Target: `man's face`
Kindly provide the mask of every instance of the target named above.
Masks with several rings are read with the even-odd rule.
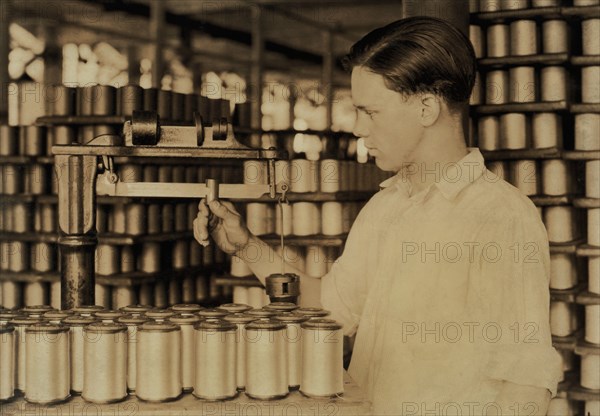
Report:
[[[419,122],[421,107],[418,96],[411,96],[407,99],[400,94],[387,88],[383,77],[370,71],[366,67],[358,66],[352,70],[351,85],[353,103],[357,110],[357,118],[353,133],[357,136],[363,138],[370,155],[374,157],[377,165],[381,170],[397,172],[409,163],[413,162],[413,153],[420,142],[423,132],[423,127]]]

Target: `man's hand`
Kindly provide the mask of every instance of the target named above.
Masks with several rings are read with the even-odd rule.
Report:
[[[199,211],[197,216],[193,223],[194,227],[194,237],[202,245],[207,246],[209,234],[221,250],[231,255],[235,254],[243,249],[248,243],[250,239],[250,233],[240,215],[231,202],[225,201],[212,201],[208,206],[205,199],[202,199],[199,204]]]

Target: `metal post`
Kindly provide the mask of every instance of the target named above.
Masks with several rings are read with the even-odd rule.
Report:
[[[262,114],[261,110],[262,102],[263,78],[264,56],[264,38],[262,28],[262,9],[257,5],[251,5],[252,22],[252,26],[251,30],[252,34],[251,55],[251,69],[249,90],[249,97],[251,101],[251,129],[262,129]],[[250,144],[253,147],[260,147],[260,135],[253,135]]]
[[[162,46],[161,44],[164,38],[164,28],[165,16],[164,1],[160,0],[152,0],[150,7],[150,36],[154,39],[153,52],[154,52],[152,68],[152,87],[161,89],[161,84],[164,67],[162,52]]]
[[[323,32],[323,47],[324,51],[323,56],[322,81],[323,89],[323,93],[325,97],[326,115],[327,124],[326,125],[327,130],[330,130],[332,126],[332,113],[334,89],[333,88],[333,68],[334,64],[333,47],[333,36],[332,32],[328,30]]]
[[[79,306],[94,304],[95,270],[95,250],[98,242],[95,223],[96,207],[95,185],[97,174],[97,156],[85,156],[55,155],[55,172],[58,183],[59,245],[61,264],[61,309],[68,309]]]
[[[9,83],[8,62],[10,38],[9,31],[9,26],[11,22],[12,0],[5,0],[0,3],[0,123],[7,123],[8,119],[8,87]]]

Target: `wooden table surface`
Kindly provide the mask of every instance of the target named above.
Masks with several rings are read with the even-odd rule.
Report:
[[[149,403],[137,400],[134,395],[119,403],[102,405],[85,402],[80,396],[74,396],[67,402],[59,405],[47,406],[27,403],[22,397],[18,397],[11,402],[0,404],[0,416],[26,416],[51,415],[74,416],[78,415],[91,416],[172,416],[179,415],[210,416],[233,415],[256,416],[296,416],[329,416],[348,415],[365,416],[370,414],[371,406],[363,392],[345,372],[344,381],[344,395],[335,399],[314,399],[305,397],[297,391],[291,392],[288,397],[280,400],[264,401],[251,399],[242,393],[232,400],[219,402],[208,402],[197,399],[190,394],[186,394],[177,400],[166,403]]]

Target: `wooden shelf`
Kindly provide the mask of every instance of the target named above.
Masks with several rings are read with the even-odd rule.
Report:
[[[114,115],[71,115],[69,116],[44,116],[37,118],[36,123],[42,125],[46,125],[50,126],[55,125],[71,125],[75,126],[90,125],[99,125],[108,124],[121,125],[125,123],[130,117]]]
[[[489,23],[495,23],[495,21],[505,21],[525,19],[542,19],[561,18],[561,7],[543,7],[541,8],[531,8],[515,10],[504,10],[489,12],[480,12],[471,14],[471,22],[477,22],[477,21]]]
[[[570,400],[581,401],[598,401],[600,394],[600,390],[591,390],[576,384],[571,387],[568,393],[568,397]]]
[[[472,106],[471,108],[473,113],[480,114],[489,114],[512,113],[550,112],[565,111],[569,109],[566,101],[557,101],[555,102],[544,102],[516,103],[494,104]]]
[[[109,286],[136,286],[147,283],[153,283],[162,280],[174,280],[183,278],[191,275],[195,276],[199,274],[205,274],[207,275],[214,270],[214,266],[200,266],[196,267],[190,267],[182,269],[174,269],[164,270],[154,273],[149,273],[138,271],[127,272],[110,275],[102,275],[96,274],[95,279],[96,283]]]
[[[584,55],[580,56],[575,56],[571,57],[571,64],[574,66],[596,66],[600,65],[600,55]]]
[[[60,281],[60,274],[58,271],[44,272],[34,271],[30,270],[21,272],[15,272],[4,270],[0,272],[0,281],[11,281],[31,283],[42,282],[55,282]]]
[[[285,236],[284,241],[286,245],[295,246],[307,246],[311,245],[322,246],[342,246],[347,238],[347,234],[343,234],[338,236],[312,235],[314,236]],[[280,244],[280,235],[270,234],[269,235],[257,236],[263,241],[271,245]]]
[[[584,18],[600,18],[600,6],[592,5],[594,6],[584,6],[564,7],[560,10],[563,16],[575,17]]]
[[[600,160],[600,150],[572,150],[568,151],[562,151],[562,158],[568,160]]]
[[[28,165],[32,163],[32,160],[36,157],[34,156],[12,155],[8,156],[0,156],[0,164],[7,164],[24,165]]]
[[[575,334],[568,336],[564,337],[552,336],[552,345],[556,348],[561,350],[574,351],[576,347],[580,334],[576,332]]]
[[[575,198],[573,201],[573,205],[578,208],[591,209],[596,208],[600,208],[600,198],[591,198],[584,197],[580,198]]]
[[[239,277],[228,275],[220,276],[214,278],[214,283],[219,286],[234,286],[257,287],[264,287],[257,278],[253,275],[249,276]]]
[[[298,391],[293,391],[285,398],[278,400],[258,400],[252,399],[240,392],[234,399],[225,401],[207,401],[195,398],[192,394],[184,394],[175,400],[167,403],[153,403],[140,400],[134,395],[128,396],[123,402],[107,404],[94,404],[86,402],[78,395],[72,396],[66,403],[54,405],[38,405],[26,403],[21,395],[8,404],[2,404],[3,414],[23,415],[27,414],[38,415],[47,414],[70,415],[89,414],[86,410],[92,408],[96,415],[176,416],[221,415],[243,415],[250,414],[279,416],[290,414],[290,409],[295,409],[291,414],[312,415],[333,415],[342,416],[371,414],[371,405],[364,393],[344,370],[344,392],[342,396],[332,399],[315,399],[306,397]]]
[[[585,257],[595,257],[600,256],[600,247],[594,246],[592,246],[588,244],[583,244],[578,247],[577,248],[576,252],[578,256]]]
[[[576,303],[577,295],[583,290],[584,286],[583,284],[581,284],[569,289],[561,289],[563,290],[555,289],[550,289],[550,297],[551,301],[558,301],[570,303]]]
[[[482,154],[486,160],[510,160],[533,159],[557,159],[561,157],[561,152],[558,148],[552,147],[553,148],[533,149],[502,149],[490,151],[481,151]]]
[[[58,239],[58,233],[27,232],[22,233],[10,232],[6,232],[2,231],[0,234],[0,241],[16,241],[36,243],[57,243]]]
[[[0,204],[28,203],[33,203],[36,199],[36,197],[40,197],[43,195],[23,194],[0,194]]]
[[[600,344],[594,344],[586,342],[587,341],[580,340],[576,346],[575,349],[575,353],[579,355],[600,355]]]
[[[555,206],[570,205],[572,202],[572,197],[567,195],[563,196],[534,195],[529,197],[536,206],[544,207],[549,206]]]
[[[594,103],[575,103],[570,105],[570,112],[575,114],[588,113],[600,113],[600,104]]]
[[[584,240],[577,240],[574,241],[563,243],[550,242],[549,246],[550,250],[550,253],[555,254],[575,254],[579,245],[583,243]]]
[[[587,291],[585,292],[579,293],[576,298],[576,303],[583,305],[600,305],[600,294],[593,293],[591,292]]]
[[[561,65],[567,63],[569,60],[569,55],[566,53],[559,53],[555,54],[542,54],[519,56],[496,57],[490,58],[482,58],[478,60],[478,65],[481,67],[491,67],[495,68],[499,67],[531,65],[535,66],[544,65]]]
[[[192,239],[194,234],[190,231],[181,231],[177,232],[173,231],[174,232],[158,233],[154,234],[132,235],[123,234],[103,233],[98,235],[99,244],[120,245],[132,245],[153,242],[160,242],[177,241],[183,239]]]

